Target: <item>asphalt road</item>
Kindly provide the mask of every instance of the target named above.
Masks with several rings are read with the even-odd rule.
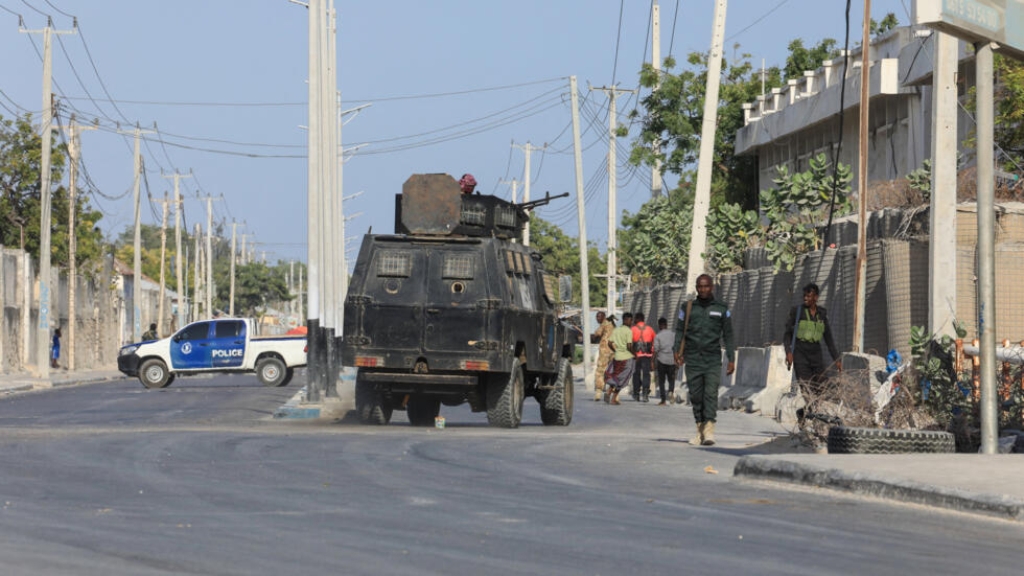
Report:
[[[787,574],[1019,574],[1024,560],[1024,529],[1018,524],[836,494],[735,479],[731,474],[733,463],[751,448],[731,440],[729,429],[750,428],[750,415],[727,413],[720,419],[722,447],[698,450],[681,442],[691,430],[688,409],[627,402],[617,408],[587,401],[578,393],[576,418],[569,428],[543,427],[535,401],[529,398],[523,426],[516,430],[492,429],[466,406],[441,409],[448,420],[446,430],[410,428],[400,412],[389,427],[375,428],[346,423],[273,421],[270,414],[305,383],[299,375],[287,389],[264,389],[252,376],[178,380],[165,390],[145,390],[135,380],[13,395],[0,399],[0,568],[3,574],[145,575],[150,574]]]

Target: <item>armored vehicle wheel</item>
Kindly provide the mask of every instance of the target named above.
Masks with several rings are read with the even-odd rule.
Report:
[[[410,397],[406,407],[409,421],[412,426],[425,427],[434,425],[435,419],[439,414],[441,401],[439,397],[427,395],[417,394]]]
[[[559,363],[557,373],[551,377],[550,385],[554,385],[554,389],[541,390],[537,396],[538,401],[541,406],[541,419],[544,425],[555,425],[566,426],[570,424],[573,416],[574,393],[573,388],[573,376],[569,359],[563,357]]]
[[[389,423],[392,415],[392,409],[391,404],[385,401],[380,391],[371,383],[364,381],[357,376],[355,390],[355,398],[356,410],[361,423],[371,425],[385,425]]]
[[[153,389],[165,388],[170,382],[170,376],[164,362],[158,359],[151,359],[144,362],[140,368],[139,373],[139,378],[141,382],[146,388]]]
[[[489,424],[494,427],[511,428],[517,428],[521,421],[524,396],[524,378],[520,362],[517,358],[513,360],[512,371],[506,376],[499,374],[489,377],[487,385],[487,415]]]
[[[256,369],[257,377],[262,384],[269,387],[274,387],[281,386],[286,377],[286,368],[284,364],[280,359],[272,357],[261,359],[257,364]]]

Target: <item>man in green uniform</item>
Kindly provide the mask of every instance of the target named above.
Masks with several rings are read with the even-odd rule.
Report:
[[[599,326],[595,332],[591,335],[591,343],[598,343],[599,353],[595,370],[595,401],[600,401],[603,395],[605,384],[605,371],[614,353],[609,344],[611,334],[615,328],[615,317],[613,316],[606,318],[604,311],[598,311],[596,315],[596,319]]]
[[[730,312],[724,303],[715,300],[713,293],[713,280],[708,274],[702,274],[696,281],[697,299],[683,304],[677,316],[675,341],[676,359],[677,364],[684,365],[689,395],[696,423],[697,435],[689,441],[693,445],[713,445],[722,362],[721,349],[725,345],[727,364],[726,372],[729,376],[735,372],[735,352]]]

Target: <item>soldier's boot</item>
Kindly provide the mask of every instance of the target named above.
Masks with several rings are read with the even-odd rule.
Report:
[[[703,445],[710,446],[715,444],[714,431],[715,426],[715,422],[709,421],[705,423],[703,430]]]
[[[689,444],[695,446],[699,446],[703,444],[704,440],[704,436],[705,422],[699,422],[695,424],[697,433],[694,437],[689,440]]]
[[[602,388],[595,388],[595,392],[594,401],[601,401],[604,395],[604,389]]]

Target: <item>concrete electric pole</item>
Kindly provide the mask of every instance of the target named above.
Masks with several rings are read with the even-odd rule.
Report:
[[[68,301],[67,361],[68,371],[75,370],[76,321],[77,255],[76,213],[78,165],[80,154],[79,130],[97,130],[97,124],[87,125],[76,124],[75,115],[71,114],[68,127],[69,187],[68,236],[69,244]]]
[[[709,210],[711,185],[720,83],[727,4],[727,0],[716,0],[713,19],[712,41],[709,56],[698,165],[698,172],[693,213],[691,239],[688,261],[686,291],[694,291],[697,277],[705,272],[705,263],[702,255],[706,250],[706,222]]]
[[[574,152],[574,165],[579,236],[580,260],[581,304],[581,323],[584,332],[583,361],[586,388],[591,391],[594,386],[593,375],[591,367],[591,351],[589,343],[589,337],[593,332],[593,328],[590,323],[589,284],[589,266],[585,211],[585,205],[582,158],[581,136],[579,114],[578,89],[576,76],[570,76],[570,83]]]
[[[608,166],[609,179],[608,194],[608,234],[607,257],[608,292],[607,305],[608,315],[614,314],[617,297],[617,282],[618,278],[617,263],[617,176],[616,140],[617,120],[616,97],[622,93],[636,93],[636,90],[619,89],[613,86],[589,89],[603,91],[609,93],[609,143]]]
[[[185,303],[187,299],[187,288],[183,280],[182,242],[181,233],[181,222],[182,224],[181,212],[183,208],[180,192],[180,179],[193,177],[191,171],[187,174],[176,173],[162,176],[174,180],[175,229],[176,255],[176,280],[178,308],[177,313],[178,322],[177,325],[178,329],[182,328],[185,324]]]
[[[161,202],[162,208],[161,233],[160,270],[160,284],[157,325],[157,333],[161,338],[164,333],[165,335],[163,322],[165,317],[166,283],[165,269],[166,267],[166,233],[169,208],[171,202],[166,191],[164,198]]]
[[[42,119],[40,127],[41,143],[40,177],[41,181],[40,195],[39,308],[39,322],[37,326],[37,368],[41,378],[49,378],[50,323],[51,245],[51,223],[52,195],[50,177],[53,111],[52,80],[52,34],[73,34],[75,30],[61,31],[52,29],[52,21],[48,16],[46,28],[38,30],[28,30],[21,27],[20,33],[41,33],[43,37],[42,110]]]
[[[652,67],[659,80],[652,90],[657,91],[660,86],[660,7],[657,0],[654,0],[652,7],[652,20],[651,24],[652,42]],[[662,194],[663,188],[663,184],[661,170],[661,162],[656,157],[652,165],[651,176],[651,198],[657,198]],[[652,149],[655,155],[659,154],[661,149],[660,140],[656,139],[652,144]]]
[[[864,0],[862,35],[861,83],[859,113],[858,194],[858,248],[856,265],[856,288],[854,304],[853,348],[855,352],[862,352],[864,348],[864,339],[867,259],[866,246],[867,224],[869,143],[868,138],[870,98],[870,0]]]
[[[546,149],[547,145],[541,147],[533,146],[529,141],[524,145],[517,145],[513,142],[512,147],[522,149],[525,155],[524,176],[523,203],[531,201],[531,151],[538,151]],[[523,242],[525,246],[530,246],[530,226],[528,221],[524,227],[523,238]]]
[[[133,193],[134,207],[133,277],[133,318],[132,323],[133,331],[132,342],[138,342],[141,338],[141,280],[142,276],[141,265],[141,207],[140,188],[142,168],[142,160],[140,148],[141,135],[155,132],[151,130],[143,130],[137,125],[132,131],[127,132],[118,130],[118,134],[134,134],[134,151],[133,155],[134,163]]]

